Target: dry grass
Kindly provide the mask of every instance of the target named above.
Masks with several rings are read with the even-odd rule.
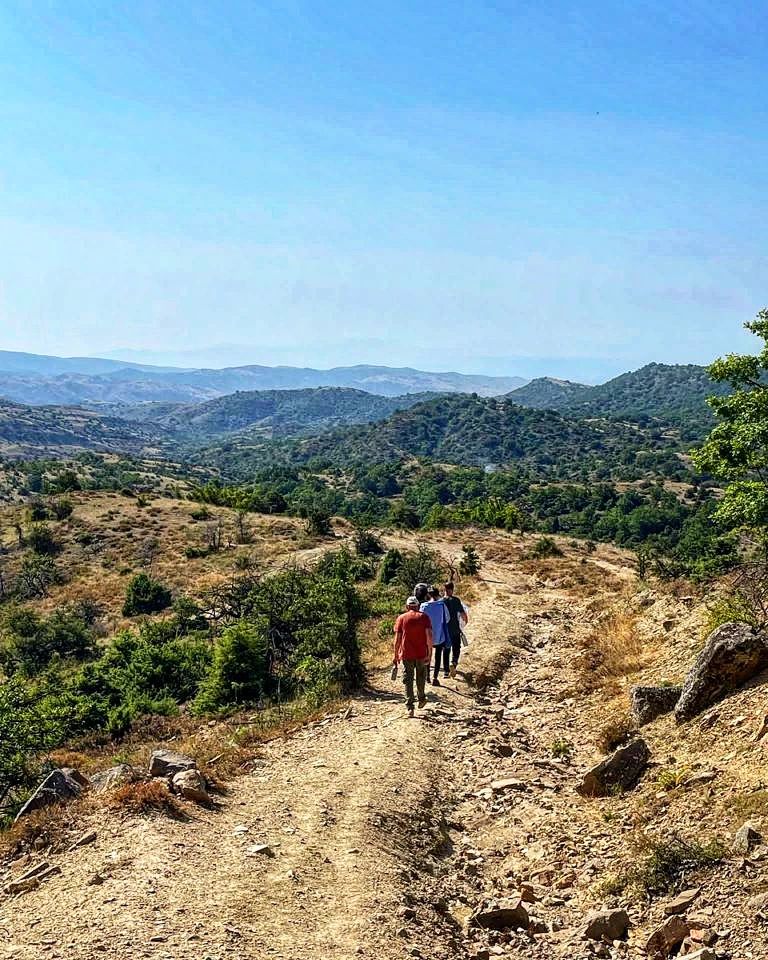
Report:
[[[596,739],[596,744],[599,750],[605,754],[610,753],[627,742],[635,731],[636,727],[629,713],[625,712],[617,712],[606,720],[599,730]]]
[[[52,589],[49,597],[35,604],[43,612],[50,612],[62,604],[85,599],[96,601],[104,611],[104,627],[109,633],[132,623],[122,617],[121,609],[128,581],[134,573],[148,569],[177,594],[197,595],[208,586],[231,576],[238,547],[235,542],[235,513],[227,508],[209,506],[210,520],[197,522],[192,516],[201,506],[195,502],[167,497],[151,498],[148,507],[138,507],[136,498],[110,492],[84,491],[70,495],[74,508],[72,516],[61,522],[51,521],[51,527],[63,547],[56,564],[64,575],[64,582]],[[254,542],[248,547],[258,567],[267,567],[288,559],[300,549],[301,520],[254,515],[249,517]],[[18,507],[0,507],[0,541],[6,551],[6,577],[11,582],[25,552],[18,545],[12,522],[24,512]],[[193,559],[184,556],[189,546],[200,546],[206,526],[219,520],[225,532],[225,548],[215,553]]]
[[[103,804],[110,809],[136,815],[144,815],[152,813],[160,813],[177,818],[184,817],[183,810],[165,783],[155,780],[147,782],[129,783],[118,787],[105,795],[103,799]]]
[[[644,644],[637,631],[637,614],[619,610],[612,613],[598,623],[581,641],[580,674],[584,687],[588,692],[601,688],[607,688],[617,692],[624,680],[642,669],[646,659]]]
[[[68,848],[72,843],[78,831],[82,832],[82,820],[86,799],[81,798],[67,804],[55,804],[31,813],[0,834],[0,861],[12,860],[26,853],[37,852],[59,852]]]

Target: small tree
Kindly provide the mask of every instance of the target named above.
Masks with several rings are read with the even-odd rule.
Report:
[[[16,592],[21,599],[29,599],[42,598],[48,596],[49,588],[60,580],[60,574],[52,557],[45,555],[28,554],[24,558],[16,578]]]
[[[475,576],[480,573],[481,565],[481,560],[477,550],[472,544],[466,544],[463,548],[463,554],[459,561],[459,572],[464,576]]]
[[[128,584],[125,601],[122,610],[123,616],[130,617],[141,615],[146,615],[158,612],[170,606],[172,599],[170,591],[160,583],[145,573],[141,573],[134,576]]]
[[[329,536],[332,532],[331,519],[330,514],[326,511],[320,508],[312,508],[307,512],[306,521],[306,526],[307,532],[310,536],[321,537]]]
[[[731,386],[730,394],[710,397],[708,402],[719,420],[702,447],[692,454],[698,469],[707,471],[729,483],[714,515],[731,527],[740,526],[755,534],[763,545],[768,539],[768,309],[759,312],[755,320],[745,324],[746,328],[763,340],[763,347],[757,355],[732,355],[716,360],[708,369],[713,381]]]
[[[403,556],[401,551],[396,548],[391,548],[385,553],[380,566],[379,573],[379,579],[382,584],[391,584],[397,579],[399,571],[403,561]]]
[[[379,556],[385,552],[380,538],[372,531],[365,527],[357,527],[354,539],[355,549],[358,556],[365,557]]]

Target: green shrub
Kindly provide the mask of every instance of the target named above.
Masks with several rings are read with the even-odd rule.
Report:
[[[679,878],[692,871],[719,863],[725,855],[724,847],[717,841],[700,842],[696,840],[685,840],[677,836],[658,838],[639,833],[634,837],[632,865],[603,881],[602,893],[616,895],[625,893],[644,898],[665,894],[673,889]]]
[[[170,606],[172,599],[170,591],[160,583],[145,573],[141,573],[134,576],[128,584],[125,601],[122,610],[123,616],[130,617],[141,615],[147,615],[161,611]]]
[[[355,550],[359,557],[376,557],[384,554],[384,548],[380,538],[368,528],[358,528],[355,533],[354,542]]]
[[[49,518],[48,510],[44,502],[40,498],[35,498],[31,500],[27,510],[27,518],[30,523],[36,523],[48,520]]]
[[[533,546],[530,552],[529,557],[536,559],[542,559],[552,557],[558,557],[563,556],[563,552],[552,537],[545,536],[538,539]]]
[[[307,532],[310,536],[321,537],[326,537],[332,533],[331,518],[330,514],[325,510],[318,508],[312,508],[306,512],[306,528]]]
[[[0,686],[0,807],[12,813],[21,798],[20,792],[26,787],[31,786],[40,775],[39,757],[59,741],[61,733],[60,727],[27,685],[16,679],[12,679]]]
[[[55,519],[61,521],[71,516],[74,509],[73,501],[67,497],[59,497],[51,500],[50,505],[50,511]]]
[[[197,713],[211,713],[240,705],[257,703],[264,693],[268,667],[268,645],[266,620],[261,619],[254,623],[242,621],[226,629],[217,640],[215,644],[211,669],[202,684],[193,706]]]
[[[61,578],[59,571],[53,558],[47,555],[27,554],[23,559],[15,582],[15,593],[21,599],[32,599],[46,597],[51,586],[59,582]]]
[[[387,550],[383,557],[379,570],[379,579],[382,584],[391,584],[397,579],[403,560],[403,554],[398,548],[392,548]]]
[[[443,579],[444,567],[443,562],[436,552],[424,544],[418,544],[415,551],[404,551],[395,579],[405,590],[409,591],[413,590],[414,585],[421,582],[429,584],[438,583]]]
[[[37,673],[47,666],[55,655],[64,659],[84,659],[94,651],[94,639],[91,630],[77,613],[67,608],[58,609],[46,619],[27,607],[13,605],[4,612],[0,626],[0,660],[6,673],[12,674],[20,671],[29,675]]]
[[[43,522],[31,524],[26,536],[26,542],[34,553],[40,555],[52,556],[59,552],[61,548],[60,544],[48,524]]]

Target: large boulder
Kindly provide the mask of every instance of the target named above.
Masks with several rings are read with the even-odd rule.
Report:
[[[210,803],[210,797],[208,793],[205,777],[196,769],[188,769],[180,772],[174,775],[172,782],[173,790],[184,798],[200,804],[206,805]]]
[[[527,928],[530,921],[529,915],[520,898],[506,898],[493,903],[473,914],[470,920],[470,925],[495,930]]]
[[[142,780],[144,776],[142,772],[129,764],[121,763],[92,775],[91,783],[96,793],[103,793],[116,787]]]
[[[680,722],[690,719],[741,686],[768,665],[768,646],[764,636],[745,623],[729,622],[720,626],[709,636],[703,649],[689,672],[675,710],[676,719]]]
[[[610,909],[594,912],[587,917],[585,927],[582,933],[582,939],[611,942],[625,938],[630,925],[630,919],[625,909]]]
[[[642,726],[662,715],[673,711],[679,699],[682,690],[681,686],[634,686],[631,692],[631,714],[638,726]]]
[[[645,741],[641,738],[635,738],[626,745],[619,748],[586,773],[576,789],[584,797],[597,797],[608,796],[621,791],[631,789],[637,782],[647,767],[650,757],[650,751]]]
[[[159,749],[152,752],[149,765],[149,777],[172,778],[177,774],[186,770],[195,769],[197,765],[195,760],[189,756],[164,749]]]
[[[71,768],[53,770],[38,787],[17,814],[16,821],[33,812],[55,803],[64,802],[78,798],[88,784],[88,780],[81,774]]]
[[[648,957],[657,960],[664,960],[677,951],[690,932],[690,926],[684,918],[674,914],[656,928],[647,941],[645,949]]]

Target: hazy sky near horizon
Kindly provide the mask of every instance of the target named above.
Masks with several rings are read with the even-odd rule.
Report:
[[[364,362],[528,376],[546,373],[593,381],[649,361],[706,362],[721,353],[754,346],[740,326],[767,301],[768,11],[763,3],[667,0],[643,2],[496,2],[240,0],[111,3],[88,0],[4,0],[0,19],[0,348],[71,355],[140,351],[134,358],[191,365],[254,362],[320,366]]]

